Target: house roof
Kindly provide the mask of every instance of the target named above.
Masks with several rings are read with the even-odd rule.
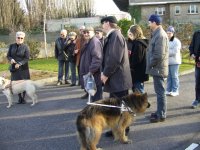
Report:
[[[193,3],[200,2],[200,0],[165,0],[167,1],[156,0],[149,2],[149,0],[129,0],[129,5],[152,5],[167,4],[173,4],[188,3]]]

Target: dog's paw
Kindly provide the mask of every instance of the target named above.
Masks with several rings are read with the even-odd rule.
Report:
[[[35,105],[35,103],[34,103],[30,105],[32,106],[31,107]]]
[[[97,150],[104,150],[101,148],[97,148]]]
[[[12,107],[10,106],[12,105],[9,105],[5,107],[9,108]]]
[[[131,144],[132,142],[133,141],[128,139],[127,141],[123,141],[123,144]]]

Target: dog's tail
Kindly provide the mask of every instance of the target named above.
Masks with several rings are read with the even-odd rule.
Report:
[[[88,150],[90,150],[90,146],[92,142],[95,137],[95,133],[94,129],[93,129],[88,125],[86,121],[87,121],[84,116],[85,115],[80,115],[77,117],[76,124],[78,133],[79,139],[81,143],[82,146]]]

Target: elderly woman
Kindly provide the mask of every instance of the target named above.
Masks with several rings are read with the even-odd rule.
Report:
[[[8,59],[11,65],[10,66],[11,77],[11,81],[21,80],[25,80],[30,79],[29,66],[28,67],[29,56],[30,54],[29,49],[24,43],[25,33],[20,31],[16,33],[16,43],[10,45],[9,48],[7,55],[7,59]],[[19,94],[18,93],[19,99],[18,104],[22,104],[26,103],[25,99],[24,98],[26,93],[24,92]]]

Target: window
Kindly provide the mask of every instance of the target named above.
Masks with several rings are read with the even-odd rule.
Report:
[[[175,6],[175,14],[180,14],[181,13],[180,10],[181,9],[180,6]]]
[[[155,9],[155,14],[160,15],[164,15],[165,13],[165,7],[160,7]]]
[[[191,14],[197,14],[198,13],[198,9],[197,5],[190,5],[188,9],[188,13]]]

